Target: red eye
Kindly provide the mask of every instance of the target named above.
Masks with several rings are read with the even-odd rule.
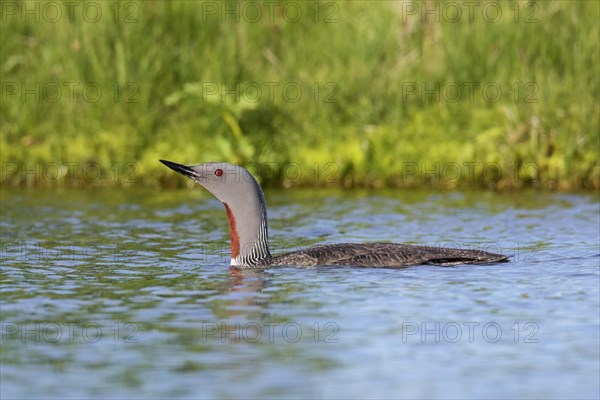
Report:
[[[214,172],[215,175],[219,177],[222,176],[223,172],[222,169],[216,169]]]

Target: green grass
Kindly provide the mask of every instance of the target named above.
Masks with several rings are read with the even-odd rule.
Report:
[[[2,186],[181,185],[185,181],[157,161],[160,157],[187,164],[218,160],[249,165],[265,186],[294,185],[488,187],[502,190],[525,187],[571,190],[600,188],[599,146],[599,107],[600,3],[592,1],[561,1],[518,4],[519,14],[515,23],[514,2],[497,2],[503,16],[493,24],[483,18],[480,5],[471,23],[464,14],[459,22],[423,20],[393,1],[320,2],[320,15],[315,19],[315,2],[291,2],[301,7],[303,15],[295,24],[282,17],[281,6],[275,8],[272,23],[264,6],[262,19],[254,23],[240,14],[240,23],[205,13],[207,7],[234,7],[235,3],[182,1],[121,2],[116,23],[114,2],[102,2],[102,17],[96,22],[87,22],[80,13],[85,3],[78,3],[72,22],[65,13],[55,22],[16,15],[3,7],[0,32],[2,96],[0,114],[1,182]],[[476,88],[472,100],[466,94],[472,81],[490,88],[499,87],[503,94],[491,102]],[[238,95],[206,95],[207,88],[239,86]],[[440,89],[440,100],[421,92],[421,86]],[[295,87],[303,90],[296,102],[281,91],[287,85],[293,98]],[[456,85],[464,91],[454,102]],[[123,21],[130,12],[137,22]],[[275,88],[272,98],[267,95],[269,84]],[[406,94],[416,84],[418,94]],[[96,86],[103,91],[96,101]],[[338,22],[324,23],[331,16]],[[262,97],[252,90],[262,88]],[[61,87],[60,97],[52,90]],[[105,179],[95,178],[99,170]]]

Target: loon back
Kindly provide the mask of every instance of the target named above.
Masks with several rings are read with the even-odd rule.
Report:
[[[363,244],[347,243],[316,246],[272,257],[269,249],[266,204],[262,190],[253,176],[244,168],[233,164],[218,162],[214,162],[191,166],[179,164],[170,161],[160,160],[166,166],[194,180],[208,190],[224,204],[228,217],[231,246],[231,265],[243,267],[252,267],[274,265],[310,266],[323,265],[341,265],[361,267],[400,267],[412,265],[427,264],[446,266],[462,264],[481,264],[509,261],[507,256],[475,250],[419,246],[389,243],[367,243]]]
[[[450,266],[462,264],[483,264],[508,261],[508,257],[483,251],[437,247],[420,246],[391,243],[343,243],[341,244],[320,245],[303,249],[274,257],[270,260],[264,260],[267,265],[295,265],[306,266],[329,265],[344,265],[360,267],[386,267],[390,268],[424,264],[444,266]]]

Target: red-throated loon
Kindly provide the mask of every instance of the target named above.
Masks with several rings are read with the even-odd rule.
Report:
[[[242,267],[260,267],[276,265],[299,266],[338,265],[362,267],[385,267],[389,268],[425,264],[448,266],[462,264],[482,264],[508,261],[508,256],[475,250],[420,246],[390,243],[366,243],[362,244],[350,243],[319,245],[272,257],[269,249],[266,204],[262,190],[253,176],[244,168],[233,164],[218,162],[213,162],[192,166],[181,165],[170,161],[160,160],[166,166],[196,181],[211,193],[224,204],[228,216],[231,246],[231,265]]]

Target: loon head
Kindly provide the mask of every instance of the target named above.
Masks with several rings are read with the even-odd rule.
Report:
[[[165,160],[159,160],[170,168],[194,180],[205,188],[224,204],[228,216],[231,244],[231,264],[241,266],[252,266],[269,257],[266,204],[262,190],[253,176],[243,167],[229,163],[219,162],[213,162],[189,166]]]

